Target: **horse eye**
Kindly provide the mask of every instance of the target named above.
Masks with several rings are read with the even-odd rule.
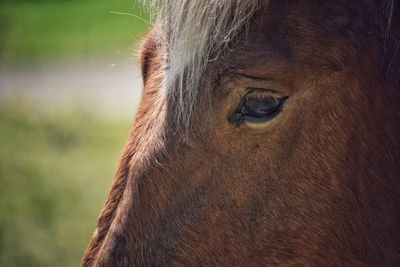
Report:
[[[284,103],[287,99],[287,97],[277,97],[273,95],[269,92],[265,90],[261,89],[249,89],[245,96],[241,100],[240,104],[228,118],[229,122],[239,124],[245,121],[256,123],[260,123],[268,121],[272,119],[281,112]]]

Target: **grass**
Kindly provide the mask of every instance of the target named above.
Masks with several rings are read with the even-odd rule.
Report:
[[[123,55],[130,54],[136,43],[148,29],[150,25],[142,20],[147,20],[147,16],[142,7],[134,0],[35,0],[0,0],[0,58],[4,61],[39,61],[72,57],[95,57],[101,55]],[[133,14],[133,16],[117,14],[111,12],[117,12]]]
[[[114,122],[83,114],[81,111],[51,115],[40,115],[20,106],[17,108],[10,105],[0,109],[0,215],[0,266],[78,266],[87,243],[95,228],[96,220],[112,182],[112,178],[130,125],[130,121]]]
[[[130,121],[113,121],[95,116],[78,109],[73,111],[58,112],[53,110],[52,115],[36,112],[34,107],[8,101],[0,103],[0,266],[12,267],[17,266],[31,267],[41,266],[79,266],[83,252],[95,228],[97,218],[108,193],[130,125]],[[134,0],[0,0],[0,63],[7,67],[7,62],[23,62],[32,67],[31,63],[64,60],[79,60],[101,56],[124,57],[132,53],[135,44],[148,29],[149,24],[133,16],[112,14],[111,12],[129,13],[147,19],[146,14]]]

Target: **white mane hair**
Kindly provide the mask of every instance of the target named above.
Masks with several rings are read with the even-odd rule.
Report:
[[[175,103],[174,107],[175,117],[178,122],[188,123],[193,107],[197,100],[199,87],[203,85],[206,69],[209,62],[217,59],[219,55],[228,45],[246,26],[257,10],[268,1],[264,0],[142,0],[150,7],[151,13],[155,18],[154,30],[160,39],[159,43],[166,52],[165,85],[169,99]]]

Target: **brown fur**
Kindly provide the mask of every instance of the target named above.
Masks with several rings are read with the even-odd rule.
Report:
[[[136,120],[132,128],[111,193],[99,219],[97,234],[93,237],[85,254],[82,266],[381,266],[399,266],[400,262],[400,91],[398,84],[400,57],[397,51],[400,38],[400,25],[397,9],[388,16],[381,1],[345,1],[271,1],[269,8],[256,16],[251,27],[232,48],[209,66],[208,77],[190,122],[190,132],[183,136],[172,115],[173,103],[168,103],[161,90],[164,51],[159,51],[154,32],[145,40],[141,59],[144,82],[144,92]],[[289,97],[282,113],[266,126],[258,129],[245,126],[236,127],[227,122],[227,116],[239,100],[242,88],[258,85],[261,81],[266,88],[271,87]]]

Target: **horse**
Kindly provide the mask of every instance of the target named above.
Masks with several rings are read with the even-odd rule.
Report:
[[[98,221],[97,228],[84,255],[82,266],[379,266],[400,266],[400,1],[396,0],[201,0],[153,0],[145,3],[156,20],[143,42],[140,54],[143,82],[142,98],[109,195]]]

